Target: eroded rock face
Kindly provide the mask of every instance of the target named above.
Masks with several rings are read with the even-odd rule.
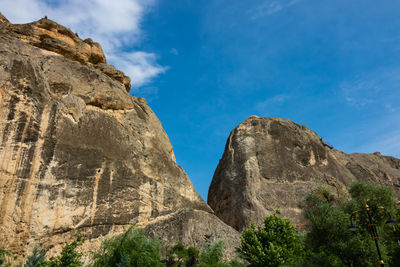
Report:
[[[224,223],[214,215],[201,210],[185,209],[170,215],[165,216],[153,221],[145,227],[151,237],[159,237],[166,241],[166,244],[173,245],[177,244],[179,242],[183,243],[186,247],[192,246],[200,249],[207,244],[211,244],[220,240],[223,240],[225,258],[232,259],[237,256],[236,248],[240,247],[240,242],[239,233],[234,229]]]
[[[83,40],[75,33],[73,33],[70,29],[58,24],[51,20],[44,18],[34,22],[26,24],[12,24],[2,15],[0,15],[0,23],[2,23],[3,32],[7,32],[7,35],[15,38],[36,47],[42,48],[48,54],[57,54],[74,61],[87,65],[94,66],[113,79],[118,81],[123,84],[129,93],[131,86],[131,79],[121,71],[116,69],[114,66],[106,64],[106,58],[99,43],[95,42],[90,38]]]
[[[106,63],[106,59],[102,50],[100,44],[94,42],[90,38],[85,40],[80,39],[77,34],[74,33],[69,29],[53,21],[46,18],[39,19],[41,20],[26,24],[9,24],[8,27],[10,32],[9,33],[21,40],[34,46],[50,51],[54,52],[63,56],[66,58],[83,63],[87,62],[96,63]]]
[[[131,79],[127,76],[121,71],[117,69],[113,66],[108,64],[102,63],[97,63],[99,64],[95,64],[94,67],[100,70],[105,74],[110,77],[122,83],[125,87],[128,93],[130,91],[131,87]]]
[[[208,203],[220,219],[238,230],[249,227],[251,222],[261,223],[266,215],[270,215],[278,208],[284,216],[291,218],[293,222],[298,223],[302,222],[302,214],[298,204],[308,192],[320,185],[327,185],[332,186],[334,190],[339,191],[350,185],[352,181],[359,180],[392,186],[395,193],[400,197],[400,160],[392,157],[383,156],[378,153],[370,154],[347,154],[331,148],[317,134],[306,127],[284,119],[270,118],[263,118],[251,116],[232,131],[227,141],[224,153],[215,172],[208,194]]]
[[[52,49],[35,43],[35,31],[57,31],[56,36],[60,33],[59,27],[46,20],[26,25],[12,25],[4,18],[0,17],[0,84],[0,246],[24,255],[38,245],[49,251],[47,256],[51,256],[81,233],[87,238],[82,250],[92,250],[107,236],[121,233],[134,223],[148,225],[161,216],[166,218],[182,209],[196,210],[192,214],[202,213],[207,222],[214,220],[222,225],[196,191],[182,168],[176,164],[171,144],[159,121],[144,99],[129,95],[125,85],[84,61],[89,54],[80,51],[82,57],[75,58]],[[98,51],[99,59],[105,62],[99,46],[88,44],[87,51]],[[191,242],[204,238],[193,233],[190,237]],[[68,35],[73,41],[77,37]],[[167,232],[158,234],[167,236]]]

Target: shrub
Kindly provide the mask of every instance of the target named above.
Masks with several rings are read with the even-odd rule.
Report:
[[[41,250],[37,247],[35,247],[31,255],[27,257],[27,260],[24,266],[27,267],[43,267],[47,265],[46,258],[45,259],[46,252],[42,250]]]
[[[323,266],[323,261],[330,266],[373,266],[377,265],[378,257],[374,241],[369,232],[369,225],[364,205],[368,204],[373,221],[381,238],[380,243],[380,250],[385,261],[389,262],[393,262],[389,255],[397,255],[398,251],[398,245],[394,241],[393,234],[393,230],[385,225],[387,215],[385,211],[378,207],[383,206],[390,210],[392,214],[395,209],[395,202],[390,188],[357,182],[352,185],[349,191],[350,198],[337,201],[331,201],[333,197],[329,196],[330,192],[325,192],[323,195],[320,188],[311,193],[305,198],[304,205],[304,209],[310,228],[306,238],[305,246],[307,251],[304,262],[304,266],[309,266],[313,262],[319,266]],[[353,222],[357,222],[358,230],[354,232],[347,230],[350,223],[350,217],[354,211],[358,211],[356,216]]]
[[[163,266],[161,259],[161,245],[159,241],[154,239],[155,240],[148,239],[145,235],[145,230],[131,227],[121,236],[111,238],[104,241],[101,247],[93,256],[93,266],[123,266],[152,267]]]
[[[187,267],[196,266],[197,262],[198,262],[199,252],[196,248],[190,246],[187,250],[182,243],[179,243],[175,245],[175,246],[167,248],[167,252],[166,257],[167,258],[162,261],[164,262],[166,267],[178,266],[185,266]]]
[[[250,228],[243,231],[241,235],[241,245],[238,250],[240,257],[249,262],[249,266],[273,266],[288,265],[295,261],[302,253],[302,249],[298,235],[294,226],[290,225],[290,219],[278,217],[280,213],[278,209],[272,216],[265,217],[263,226],[256,226],[253,224]]]
[[[6,267],[11,266],[11,261],[17,257],[14,257],[13,253],[3,248],[0,248],[0,267]]]
[[[81,245],[82,244],[84,240],[82,236],[78,236],[77,239],[72,242],[65,245],[61,252],[61,255],[57,257],[50,260],[47,264],[47,266],[54,267],[76,267],[83,266],[83,264],[81,261],[82,254],[76,251],[77,247]]]
[[[200,253],[199,260],[198,264],[194,266],[203,267],[237,267],[244,266],[244,265],[236,261],[230,261],[230,262],[222,260],[223,254],[223,241],[219,241],[213,244],[206,244],[203,248]]]

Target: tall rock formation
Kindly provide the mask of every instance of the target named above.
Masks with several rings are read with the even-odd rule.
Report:
[[[183,169],[175,161],[172,146],[158,119],[143,98],[137,98],[129,94],[130,78],[107,63],[100,45],[89,39],[82,40],[68,29],[46,18],[28,24],[14,25],[0,14],[0,247],[4,247],[22,255],[39,245],[49,251],[50,256],[61,249],[64,244],[83,234],[86,238],[83,250],[93,249],[104,236],[121,233],[133,223],[150,227],[154,222],[159,226],[168,223],[183,230],[182,224],[190,219],[169,221],[174,218],[184,209],[194,223],[201,224],[202,217],[226,229],[228,242],[233,252],[239,233],[221,222],[197,193]],[[223,238],[215,229],[205,230],[200,229],[185,243],[191,245]]]
[[[363,181],[392,186],[396,196],[400,196],[400,160],[389,156],[383,156],[379,153],[369,154],[356,153],[352,154],[347,154],[333,148],[325,143],[317,134],[306,127],[284,119],[272,118],[263,118],[251,116],[232,131],[227,141],[224,153],[215,172],[208,194],[208,203],[221,220],[238,230],[249,227],[250,222],[262,223],[264,217],[273,213],[276,209],[296,223],[303,221],[299,203],[308,192],[320,185],[329,185],[339,192],[349,186],[352,181]]]

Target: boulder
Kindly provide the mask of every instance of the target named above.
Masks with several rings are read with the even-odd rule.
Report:
[[[146,225],[146,230],[149,236],[161,238],[166,244],[172,246],[180,242],[187,247],[195,247],[199,249],[203,248],[207,244],[212,244],[219,241],[223,241],[224,257],[227,259],[233,259],[237,257],[236,249],[240,246],[240,241],[239,234],[236,230],[222,222],[219,218],[212,214],[201,210],[188,209],[184,209],[172,214],[171,214],[153,221]]]
[[[108,76],[118,81],[124,85],[128,93],[130,91],[131,87],[131,81],[130,77],[126,76],[123,72],[117,69],[113,66],[108,64],[102,63],[97,63],[99,64],[95,64],[94,67],[100,70]]]

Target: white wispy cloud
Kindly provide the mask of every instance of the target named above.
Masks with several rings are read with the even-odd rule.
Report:
[[[151,103],[155,100],[158,99],[158,93],[159,89],[157,87],[153,86],[142,86],[135,92],[138,94],[143,97],[145,97],[147,102],[150,103]]]
[[[125,71],[125,72],[130,74],[132,79],[135,84],[143,85],[149,83],[152,78],[160,74],[165,72],[168,68],[159,65],[156,61],[157,57],[154,53],[150,53],[139,51],[128,53],[123,53],[123,52],[112,54],[109,58],[114,62],[118,62],[119,67]]]
[[[39,19],[44,16],[70,28],[84,38],[91,38],[101,44],[109,62],[123,71],[132,78],[134,88],[142,86],[149,82],[158,75],[165,72],[166,68],[157,64],[156,58],[156,54],[140,51],[125,53],[120,52],[127,47],[131,48],[138,44],[143,38],[144,34],[141,28],[141,23],[145,14],[155,5],[155,0],[70,0],[55,2],[40,0],[0,0],[0,10],[12,23],[25,23]]]
[[[398,109],[399,111],[399,107],[395,107],[391,104],[385,104],[384,106],[386,109],[387,110],[390,112],[392,112],[392,113],[397,111]]]
[[[400,129],[395,129],[394,131],[383,133],[373,140],[367,144],[361,147],[360,150],[366,152],[371,153],[379,151],[380,152],[384,155],[388,155],[400,158]]]
[[[399,93],[400,87],[400,68],[386,68],[379,70],[375,70],[372,72],[361,74],[353,79],[341,82],[339,86],[339,93],[345,103],[356,112],[361,112],[367,116],[372,118],[369,124],[360,128],[360,134],[366,137],[362,145],[356,145],[350,150],[370,153],[378,151],[385,155],[400,156],[400,97]]]
[[[171,48],[170,51],[171,54],[175,55],[179,55],[179,51],[175,48]]]
[[[285,94],[279,94],[260,102],[256,103],[255,106],[257,112],[263,113],[269,111],[273,111],[277,108],[276,107],[281,105],[290,98],[290,96]]]
[[[250,18],[254,20],[274,14],[292,6],[298,3],[303,0],[266,0],[257,6],[249,10],[248,13],[250,16]]]
[[[377,72],[365,74],[350,80],[344,81],[339,84],[339,91],[346,103],[351,106],[359,108],[365,107],[372,104],[381,106],[389,111],[394,111],[399,108],[398,97],[398,92],[400,88],[400,69],[394,68],[396,69],[388,69]]]

